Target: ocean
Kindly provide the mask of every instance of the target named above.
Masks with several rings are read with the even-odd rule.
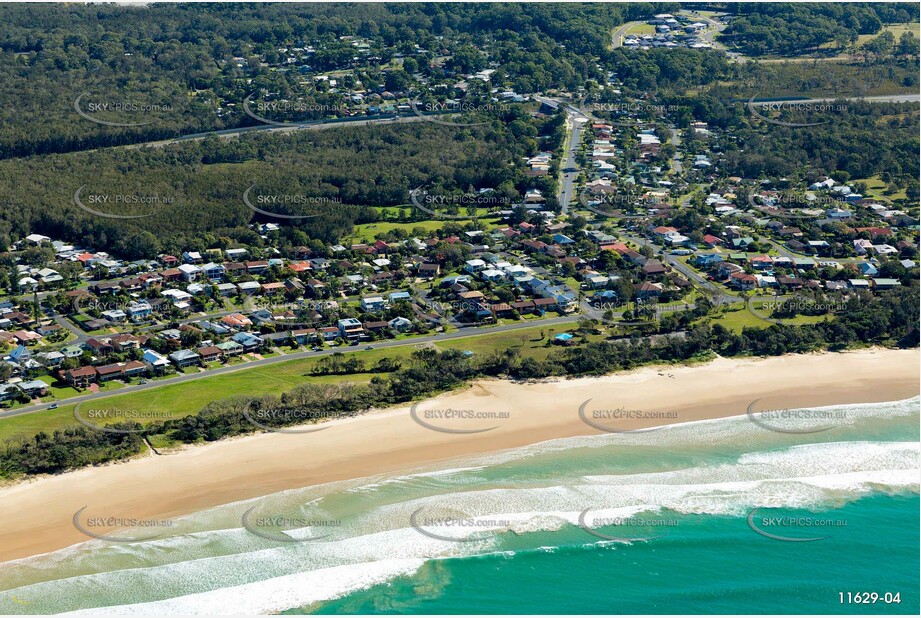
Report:
[[[0,612],[22,614],[402,613],[407,614],[804,613],[919,614],[919,398],[898,402],[816,409],[758,425],[745,416],[675,425],[652,431],[563,439],[452,463],[450,468],[419,470],[396,477],[374,477],[299,489],[201,511],[157,528],[119,533],[120,540],[92,540],[63,550],[0,565]]]

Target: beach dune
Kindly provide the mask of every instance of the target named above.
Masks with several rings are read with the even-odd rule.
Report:
[[[324,429],[310,433],[263,433],[112,465],[30,480],[0,489],[0,561],[28,557],[89,540],[73,523],[73,514],[83,507],[98,515],[143,519],[170,518],[223,504],[289,489],[360,477],[401,472],[442,463],[468,456],[528,445],[552,439],[738,415],[761,410],[901,400],[919,395],[919,350],[873,350],[737,360],[721,359],[690,367],[653,367],[601,377],[524,384],[498,380],[481,380],[464,389],[411,407],[381,411],[311,427]]]

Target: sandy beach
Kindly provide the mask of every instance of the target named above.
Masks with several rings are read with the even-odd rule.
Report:
[[[414,406],[377,412],[327,423],[322,431],[307,433],[263,433],[112,465],[30,480],[0,490],[0,562],[35,555],[89,540],[71,523],[74,513],[86,505],[95,514],[145,519],[176,517],[206,508],[288,489],[360,477],[401,472],[477,454],[523,446],[552,439],[603,433],[583,420],[579,413],[614,432],[656,425],[740,415],[757,399],[754,410],[902,400],[919,395],[919,351],[874,349],[840,354],[817,354],[741,360],[720,359],[692,367],[656,367],[602,377],[523,384],[496,380],[475,382],[471,387]],[[621,410],[615,419],[602,420],[592,415],[597,410]],[[448,412],[464,418],[442,418]]]

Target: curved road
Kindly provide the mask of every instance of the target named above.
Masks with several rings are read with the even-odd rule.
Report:
[[[221,367],[194,374],[186,374],[142,384],[129,385],[119,390],[93,393],[62,399],[56,403],[65,405],[152,389],[167,385],[183,383],[238,371],[270,365],[291,360],[309,358],[333,354],[337,352],[361,351],[368,345],[372,345],[375,349],[418,345],[493,333],[513,331],[537,326],[546,327],[576,323],[583,315],[578,313],[537,321],[532,321],[488,327],[478,327],[457,332],[416,338],[409,340],[392,340],[356,346],[343,346],[316,351],[308,350],[251,361],[237,365]],[[48,402],[0,412],[0,418],[6,418],[40,411],[48,409]]]

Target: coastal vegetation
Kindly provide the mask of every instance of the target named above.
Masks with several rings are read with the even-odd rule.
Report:
[[[854,295],[834,320],[802,325],[773,325],[767,328],[743,328],[740,334],[719,324],[697,323],[678,333],[652,338],[638,336],[586,341],[583,345],[551,351],[541,358],[511,349],[497,349],[473,356],[457,349],[443,350],[428,348],[414,350],[405,362],[385,362],[384,371],[364,383],[350,382],[348,373],[341,373],[341,381],[300,384],[278,396],[234,397],[212,401],[193,415],[143,424],[132,421],[113,424],[110,428],[128,430],[133,433],[102,432],[82,425],[8,439],[0,451],[0,477],[10,479],[28,475],[59,472],[123,459],[144,452],[146,439],[155,444],[195,444],[258,431],[251,419],[252,410],[276,409],[301,411],[272,418],[278,427],[305,422],[304,409],[316,420],[356,415],[370,409],[404,404],[461,386],[472,379],[488,377],[529,380],[551,377],[601,375],[653,363],[684,362],[717,354],[725,357],[768,356],[824,350],[843,350],[854,345],[884,345],[894,347],[917,347],[919,343],[917,289],[903,287],[877,295]],[[690,325],[701,309],[692,309],[679,319]],[[351,366],[357,371],[367,371],[363,363]],[[590,331],[591,323],[581,327]]]

